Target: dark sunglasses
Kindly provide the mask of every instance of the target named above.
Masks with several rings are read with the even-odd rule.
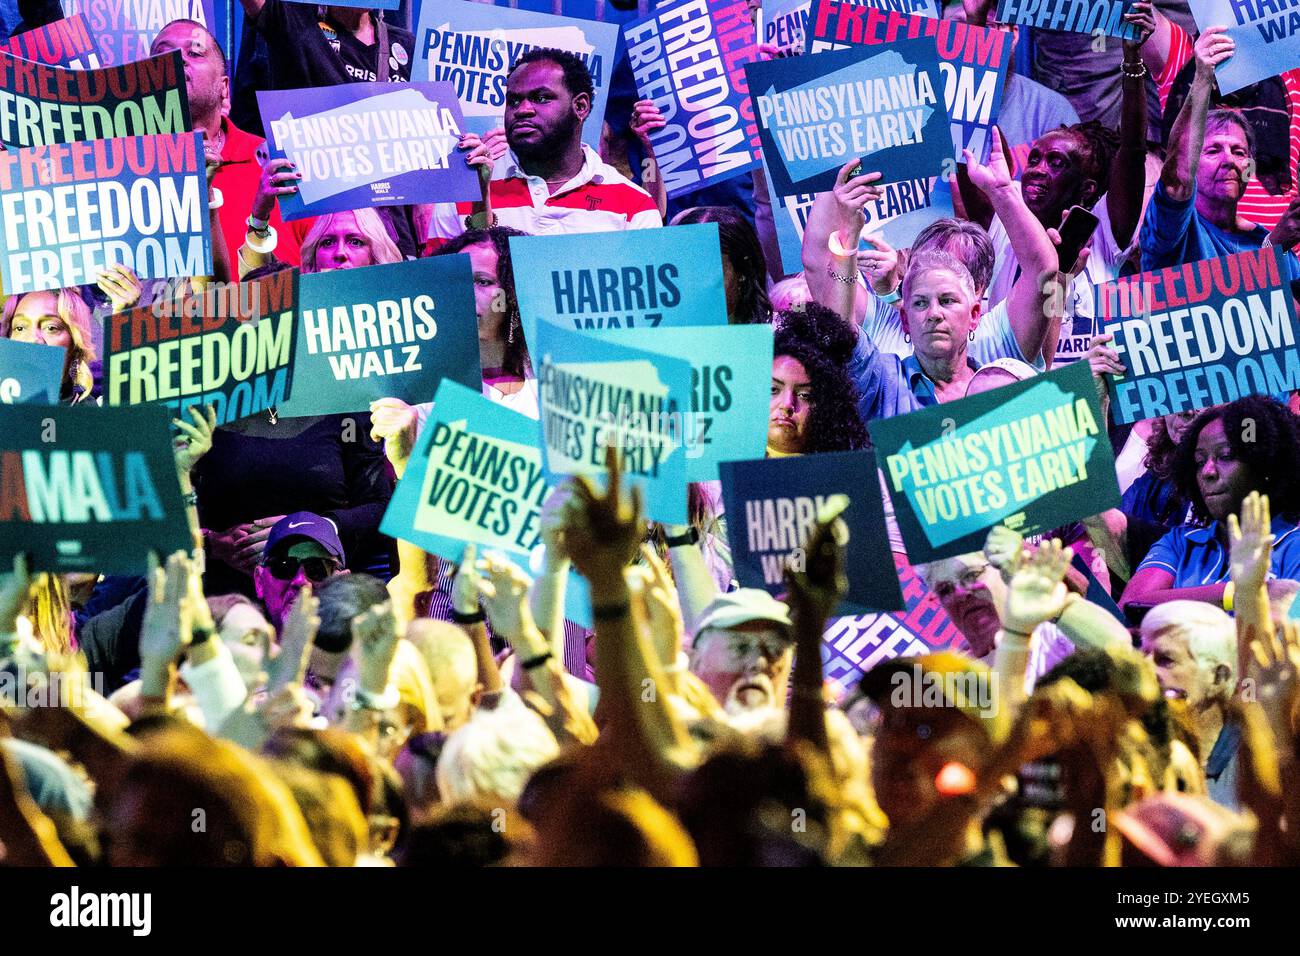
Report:
[[[272,576],[281,581],[291,581],[296,578],[300,568],[304,571],[308,580],[314,583],[322,582],[331,576],[337,568],[337,563],[327,558],[312,557],[301,559],[288,556],[272,558],[264,563]]]

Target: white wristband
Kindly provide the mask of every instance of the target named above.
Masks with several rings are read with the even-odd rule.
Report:
[[[250,232],[245,235],[245,244],[253,251],[263,255],[268,255],[274,252],[277,244],[278,236],[274,228],[268,226],[265,237],[260,239]]]

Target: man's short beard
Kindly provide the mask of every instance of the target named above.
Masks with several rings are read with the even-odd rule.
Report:
[[[199,108],[204,105],[203,100],[191,97],[189,101],[191,116],[196,123],[214,116],[219,124],[221,117],[222,98],[219,91],[213,94],[211,105],[204,108]]]
[[[508,145],[520,159],[537,159],[555,157],[566,147],[572,139],[574,130],[578,124],[576,119],[564,128],[557,128],[542,137],[535,145],[526,143],[518,145],[507,136]]]

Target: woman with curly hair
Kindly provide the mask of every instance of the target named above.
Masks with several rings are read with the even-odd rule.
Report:
[[[790,457],[795,455],[865,449],[871,442],[857,411],[857,396],[846,367],[857,339],[856,333],[827,308],[809,302],[802,310],[785,311],[776,315],[767,446],[767,457]],[[668,556],[690,625],[698,612],[733,583],[734,571],[726,533],[721,486],[719,482],[701,482],[688,485],[689,526],[665,526],[655,537]]]
[[[1188,502],[1178,490],[1173,476],[1178,442],[1195,419],[1196,413],[1173,413],[1148,421],[1149,433],[1145,439],[1146,453],[1142,461],[1143,471],[1124,492],[1120,509],[1130,517],[1152,522],[1170,528],[1181,523],[1187,515]]]
[[[809,302],[802,311],[780,312],[775,333],[768,440],[768,457],[782,457],[807,453],[854,450],[868,447],[869,439],[864,425],[857,412],[857,395],[847,369],[856,341],[856,334],[828,309]]]
[[[1136,570],[1121,599],[1121,604],[1149,605],[1177,599],[1202,601],[1222,605],[1229,577],[1227,516],[1237,513],[1247,495],[1254,490],[1268,496],[1273,514],[1272,531],[1271,579],[1300,580],[1300,430],[1300,420],[1276,400],[1262,396],[1250,396],[1204,411],[1189,427],[1177,446],[1172,473],[1180,494],[1189,502],[1193,521],[1176,527],[1155,543]]]
[[[66,354],[60,390],[60,402],[71,404],[92,401],[96,387],[96,358],[92,332],[91,310],[75,289],[67,288],[10,296],[5,301],[0,327],[0,337],[21,341],[57,346],[66,349]]]

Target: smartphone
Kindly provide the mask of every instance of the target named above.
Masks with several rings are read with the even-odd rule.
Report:
[[[1088,242],[1099,223],[1098,217],[1083,207],[1076,205],[1069,209],[1063,222],[1058,230],[1062,240],[1058,248],[1058,268],[1063,272],[1069,272],[1073,267],[1080,253]]]

